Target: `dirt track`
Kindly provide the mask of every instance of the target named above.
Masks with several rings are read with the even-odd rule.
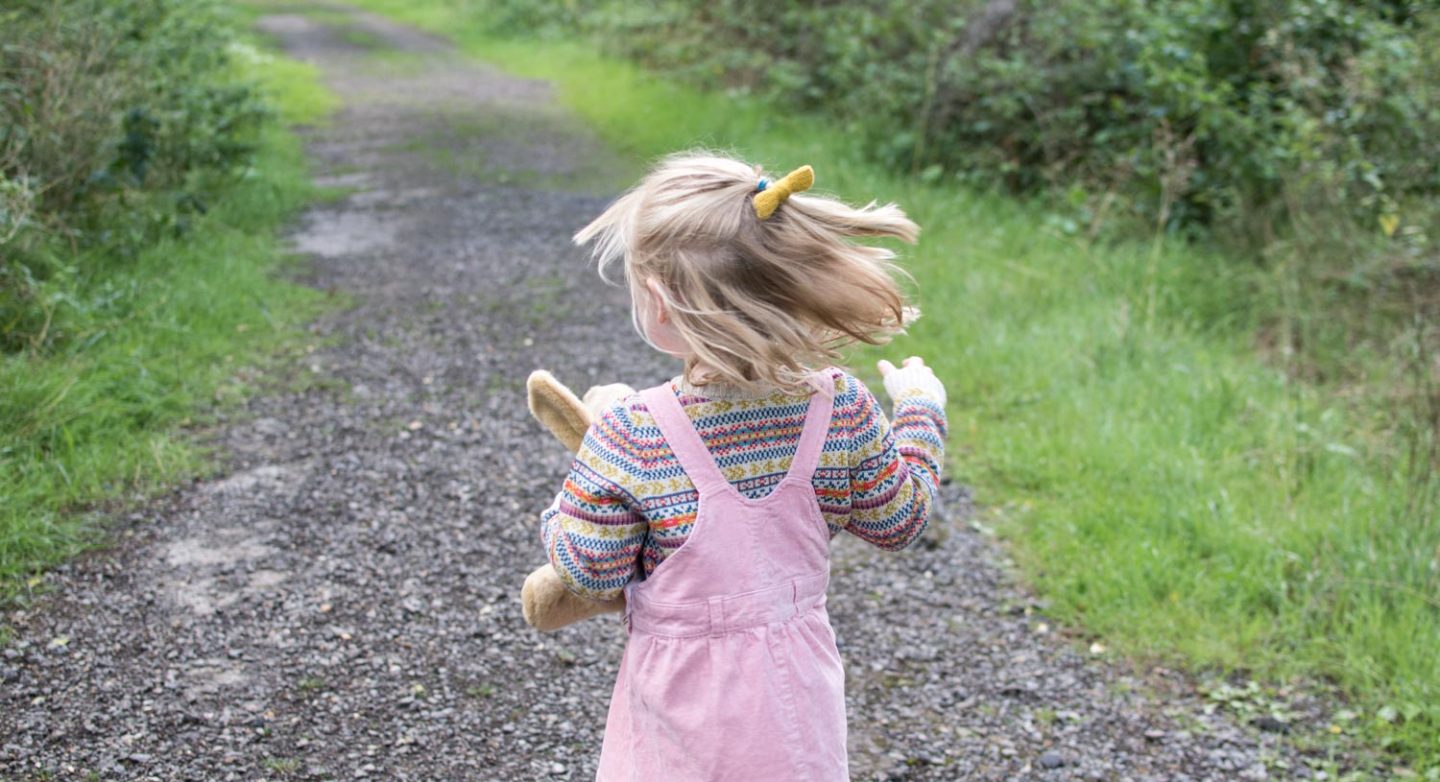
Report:
[[[556,104],[547,85],[511,77],[468,61],[428,34],[329,7],[327,12],[270,15],[261,25],[294,55],[317,63],[345,105],[331,127],[311,133],[309,148],[318,179],[349,194],[310,210],[295,229],[296,247],[313,258],[307,282],[353,295],[357,306],[315,324],[317,351],[291,370],[325,380],[300,393],[268,395],[215,436],[233,465],[226,477],[189,486],[117,524],[117,546],[50,573],[52,598],[8,619],[17,636],[0,658],[0,771],[9,779],[355,779],[466,780],[592,779],[622,635],[617,623],[600,621],[544,637],[524,627],[515,598],[522,576],[543,558],[534,519],[557,487],[568,459],[524,411],[523,377],[543,365],[576,387],[619,380],[643,387],[674,372],[630,332],[624,292],[603,286],[568,239],[634,171]],[[873,552],[850,538],[837,541],[832,610],[849,671],[853,766],[856,779],[1282,779],[1303,766],[1277,738],[1211,713],[1180,679],[1130,675],[1066,640],[1003,575],[1003,552],[967,523],[964,490],[951,486],[946,511],[922,544],[897,556]]]

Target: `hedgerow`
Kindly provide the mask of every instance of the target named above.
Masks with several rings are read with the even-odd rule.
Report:
[[[247,170],[255,151],[255,138],[266,111],[253,89],[236,78],[229,60],[235,26],[226,23],[224,7],[215,0],[21,0],[0,13],[0,350],[41,349],[67,337],[67,316],[93,305],[77,296],[83,282],[105,272],[79,263],[121,263],[158,239],[185,232],[195,216],[207,210],[219,184]]]
[[[1059,191],[1074,208],[1079,225],[1126,212],[1170,230],[1202,225],[1244,230],[1262,239],[1285,226],[1295,194],[1322,189],[1330,202],[1367,227],[1393,226],[1415,202],[1440,195],[1440,54],[1440,10],[1417,0],[1267,0],[1262,2],[1115,0],[941,0],[820,3],[761,0],[669,0],[654,4],[584,3],[568,18],[515,11],[533,4],[508,2],[500,20],[513,25],[579,23],[598,33],[613,50],[712,88],[770,93],[783,103],[829,114],[866,137],[876,158],[927,179],[955,178],[1020,192]]]

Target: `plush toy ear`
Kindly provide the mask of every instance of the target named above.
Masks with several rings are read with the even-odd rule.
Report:
[[[527,381],[527,391],[529,408],[533,416],[544,426],[572,453],[577,452],[592,420],[591,411],[568,389],[545,370],[537,370],[530,375]]]

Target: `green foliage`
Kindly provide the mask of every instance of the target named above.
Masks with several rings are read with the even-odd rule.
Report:
[[[1148,224],[1255,226],[1257,217],[1283,217],[1282,190],[1299,178],[1317,179],[1340,194],[1346,212],[1370,225],[1408,199],[1440,195],[1440,106],[1433,101],[1440,14],[1419,1],[1270,0],[1254,3],[1189,0],[1161,3],[1142,0],[985,0],[819,4],[792,2],[670,0],[659,4],[592,3],[580,17],[615,51],[706,86],[765,93],[786,105],[822,111],[864,136],[872,154],[894,169],[933,178],[951,175],[984,185],[1002,183],[1014,191],[1057,190],[1074,195],[1090,221],[1117,198]],[[564,16],[533,20],[562,25]]]
[[[269,120],[242,135],[249,150],[233,162],[242,169],[205,182],[206,211],[190,215],[185,230],[148,230],[120,239],[104,238],[106,231],[129,231],[135,220],[170,219],[130,214],[123,206],[163,209],[165,196],[138,186],[99,196],[83,195],[114,207],[92,212],[88,206],[66,216],[59,229],[77,234],[75,250],[49,236],[32,240],[51,265],[30,278],[29,301],[42,307],[44,329],[15,338],[34,348],[0,355],[0,600],[19,598],[27,590],[23,579],[97,539],[95,504],[132,499],[208,468],[207,452],[180,429],[203,425],[214,408],[241,398],[259,382],[254,366],[297,342],[297,327],[321,307],[321,295],[274,275],[287,256],[275,232],[313,194],[299,141],[272,118],[314,119],[335,100],[318,85],[313,68],[229,43],[235,62],[212,74],[233,83],[256,83]],[[201,165],[228,169],[216,152],[188,147],[150,153],[145,179],[189,187],[201,180],[161,160],[208,160]],[[6,271],[28,274],[33,267],[6,256]],[[142,133],[171,134],[151,126]]]
[[[265,110],[252,86],[237,78],[230,58],[236,36],[218,0],[25,0],[0,13],[0,349],[40,349],[78,335],[66,326],[68,316],[95,304],[76,297],[77,286],[106,270],[76,265],[80,261],[109,264],[126,261],[158,238],[182,234],[213,205],[215,194],[250,168]]]

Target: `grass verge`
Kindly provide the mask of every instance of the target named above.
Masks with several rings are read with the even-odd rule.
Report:
[[[74,282],[69,305],[83,311],[77,336],[50,353],[9,355],[0,360],[0,600],[19,600],[40,583],[35,573],[99,539],[98,516],[86,511],[99,503],[128,501],[210,468],[207,450],[183,430],[202,424],[217,406],[238,400],[256,385],[257,368],[300,337],[300,326],[323,307],[323,294],[281,279],[276,272],[288,262],[277,229],[313,195],[298,137],[287,126],[320,121],[335,103],[307,65],[247,48],[235,53],[244,77],[264,84],[279,117],[263,131],[254,169],[227,187],[213,209],[182,237],[162,240],[129,260],[89,259],[75,267],[104,271]]]

